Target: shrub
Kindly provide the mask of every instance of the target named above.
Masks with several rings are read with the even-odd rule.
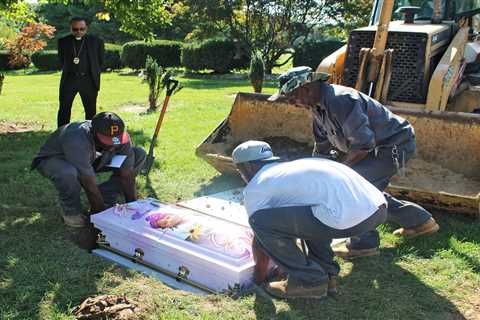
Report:
[[[333,39],[324,39],[322,40],[312,40],[306,41],[296,47],[293,59],[293,66],[308,66],[315,70],[322,60],[345,44],[342,41]]]
[[[121,58],[122,63],[126,66],[137,70],[144,67],[147,55],[149,55],[156,60],[159,65],[163,67],[175,67],[180,66],[180,59],[182,43],[173,41],[161,40],[156,40],[151,42],[135,41],[124,44],[122,49]]]
[[[211,69],[218,73],[227,73],[234,68],[245,63],[236,57],[237,49],[234,40],[215,38],[213,39],[209,39],[202,42],[185,45],[182,51],[182,65],[190,70],[194,70]]]
[[[163,70],[158,64],[152,57],[147,55],[145,66],[144,80],[149,86],[149,110],[154,112],[157,108],[157,102],[159,97],[162,90],[162,86],[161,79],[163,74]]]
[[[122,46],[113,44],[107,44],[109,43],[105,44],[105,49],[104,64],[102,68],[103,70],[107,70],[108,69],[113,70],[122,68],[122,64],[121,57]]]
[[[59,60],[58,55],[56,50],[42,50],[44,51],[39,51],[33,54],[32,57],[32,61],[36,68],[40,70],[50,71],[59,70],[61,69],[61,64]]]
[[[252,56],[250,66],[249,75],[250,81],[254,89],[255,94],[256,93],[261,93],[263,85],[264,76],[265,68],[264,62],[260,53],[256,52],[252,54]]]

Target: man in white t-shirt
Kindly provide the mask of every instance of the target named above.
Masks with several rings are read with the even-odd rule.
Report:
[[[233,160],[247,185],[244,191],[244,202],[249,218],[249,222],[255,234],[254,256],[258,257],[263,252],[279,266],[287,275],[287,280],[273,281],[265,284],[265,290],[273,296],[280,298],[321,298],[327,295],[329,281],[339,273],[339,266],[333,259],[333,253],[330,245],[333,238],[341,238],[353,236],[374,228],[386,220],[386,201],[382,193],[374,186],[349,167],[331,160],[315,158],[302,159],[288,162],[278,162],[279,158],[273,156],[271,148],[267,143],[259,141],[248,141],[236,147],[232,154]],[[304,240],[308,248],[308,254],[303,254],[295,241],[299,238]],[[257,261],[255,274],[264,274],[265,262],[260,265]]]

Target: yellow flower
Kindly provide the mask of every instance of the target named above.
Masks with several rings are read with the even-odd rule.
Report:
[[[192,229],[189,230],[189,238],[192,240],[198,240],[200,238],[201,234],[201,225],[197,225],[199,224],[195,225],[194,225]]]

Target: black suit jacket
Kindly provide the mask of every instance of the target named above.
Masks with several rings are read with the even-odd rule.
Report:
[[[98,91],[100,88],[100,74],[104,59],[104,42],[99,38],[92,35],[85,35],[85,45],[89,59],[91,76]],[[58,54],[62,68],[62,75],[60,85],[60,91],[65,83],[68,72],[73,72],[74,68],[73,60],[74,56],[73,47],[74,35],[69,35],[58,40]]]

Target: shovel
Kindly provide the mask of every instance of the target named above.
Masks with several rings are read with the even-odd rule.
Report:
[[[158,120],[156,126],[151,142],[148,155],[143,169],[141,174],[148,176],[154,161],[154,148],[160,129],[169,101],[170,97],[178,86],[178,80],[169,79],[166,85],[166,96],[164,100],[161,112]]]

